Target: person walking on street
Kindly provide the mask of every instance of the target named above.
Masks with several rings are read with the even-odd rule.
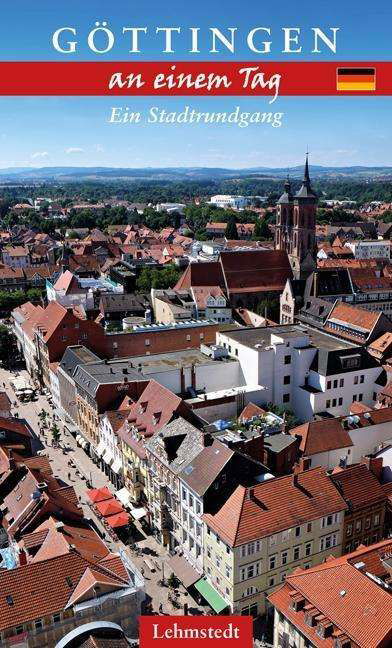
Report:
[[[159,605],[159,614],[163,614],[163,606],[162,601]]]

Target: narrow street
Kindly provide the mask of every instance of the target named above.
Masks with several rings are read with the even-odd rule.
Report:
[[[174,614],[183,613],[183,604],[187,603],[191,614],[206,614],[209,608],[198,605],[181,584],[178,590],[178,607],[174,607],[168,599],[169,587],[161,585],[161,580],[168,577],[170,573],[165,564],[169,557],[166,550],[152,535],[146,536],[139,523],[135,522],[140,538],[136,543],[139,549],[137,554],[119,540],[115,542],[111,539],[102,523],[90,507],[86,494],[86,480],[90,480],[93,488],[107,486],[113,494],[116,490],[107,477],[76,442],[70,433],[64,432],[62,422],[57,420],[56,422],[61,431],[60,447],[53,447],[50,428],[53,422],[53,409],[46,396],[39,394],[37,400],[33,402],[23,403],[18,400],[10,383],[15,378],[15,374],[0,367],[0,390],[6,391],[12,403],[18,403],[12,407],[12,415],[18,414],[19,418],[26,420],[36,437],[38,450],[43,449],[49,458],[54,475],[73,486],[78,496],[86,518],[90,518],[106,542],[112,552],[124,550],[130,559],[144,576],[147,595],[151,601],[153,611],[157,613],[161,603],[164,614]],[[43,408],[49,414],[48,427],[43,435],[39,433],[42,425],[39,415]],[[24,370],[17,373],[29,382],[29,374]],[[149,568],[146,559],[157,568],[153,571]],[[72,458],[76,468],[70,467],[67,462]]]

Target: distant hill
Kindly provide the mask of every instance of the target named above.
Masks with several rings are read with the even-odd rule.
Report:
[[[288,172],[293,179],[299,179],[303,173],[303,165],[287,168],[258,167],[243,169],[232,169],[203,167],[125,168],[103,167],[44,167],[40,168],[18,167],[0,169],[0,179],[1,183],[10,182],[21,182],[26,181],[35,182],[50,181],[48,182],[103,181],[123,180],[132,181],[184,181],[188,180],[197,181],[252,178],[253,179],[279,179],[285,177]],[[311,170],[312,177],[328,180],[351,179],[392,180],[392,167],[373,167],[359,166],[337,167],[327,167],[312,165]]]

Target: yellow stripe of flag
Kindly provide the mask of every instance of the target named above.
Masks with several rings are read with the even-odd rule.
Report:
[[[338,81],[337,85],[337,89],[343,91],[375,91],[375,82],[344,82]]]

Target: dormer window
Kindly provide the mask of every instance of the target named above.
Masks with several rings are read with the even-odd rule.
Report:
[[[161,412],[158,412],[153,414],[153,425],[157,425],[159,422],[161,418]]]

